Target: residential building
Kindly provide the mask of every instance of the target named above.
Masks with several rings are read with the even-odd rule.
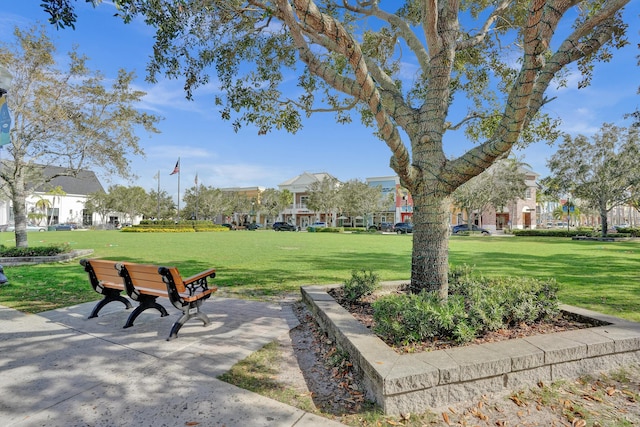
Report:
[[[472,222],[476,225],[481,226],[489,231],[494,232],[499,230],[536,228],[539,224],[537,218],[539,214],[536,201],[537,181],[539,174],[524,168],[526,189],[523,195],[519,198],[502,206],[488,208],[478,216],[476,212]],[[467,219],[464,213],[452,206],[451,225],[466,223]]]
[[[30,188],[26,201],[26,210],[29,222],[41,225],[48,225],[71,222],[88,226],[99,224],[100,218],[96,213],[88,212],[83,208],[89,194],[104,190],[94,171],[80,170],[76,177],[66,176],[55,177],[45,184]],[[13,211],[13,200],[2,200],[0,204],[0,224],[14,224]],[[65,168],[50,166],[45,166],[42,171],[45,178],[64,172]],[[110,219],[118,221],[118,215],[112,215]],[[46,206],[46,212],[43,211],[42,206]],[[48,201],[43,204],[41,200]]]
[[[336,179],[327,173],[313,173],[305,172],[278,185],[280,191],[287,190],[291,192],[293,196],[293,204],[282,212],[281,217],[281,221],[288,222],[302,229],[307,227],[317,221],[324,222],[330,225],[336,226],[336,212],[316,212],[308,209],[309,189],[313,182],[320,182],[326,178]]]
[[[387,209],[382,209],[378,212],[373,213],[372,224],[406,222],[410,222],[413,214],[413,201],[409,192],[400,186],[399,176],[385,176],[383,177],[376,177],[366,178],[366,182],[373,187],[380,187],[382,193],[381,198],[381,207],[387,206]]]

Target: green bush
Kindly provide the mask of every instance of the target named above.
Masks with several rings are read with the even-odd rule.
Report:
[[[396,345],[401,344],[407,344],[437,337],[441,339],[451,339],[462,342],[468,341],[477,334],[475,330],[469,323],[463,297],[457,296],[452,296],[445,302],[441,301],[436,293],[423,293],[421,294],[392,294],[382,297],[375,301],[373,305],[375,326],[374,331],[386,341]]]
[[[351,303],[355,302],[364,296],[372,294],[378,287],[380,279],[378,275],[371,271],[363,270],[358,271],[356,270],[352,271],[351,278],[343,285],[344,296],[347,301]]]
[[[601,232],[591,227],[577,227],[579,228],[569,230],[565,229],[527,229],[521,230],[517,229],[511,230],[511,233],[516,236],[526,236],[530,237],[534,236],[551,237],[569,237],[580,236],[601,237]],[[640,237],[640,229],[636,228],[621,228],[616,232],[612,232],[606,233],[610,237]]]
[[[120,231],[132,233],[149,232],[166,232],[170,233],[183,232],[208,232],[229,231],[229,229],[218,224],[214,224],[210,221],[184,221],[177,223],[171,220],[164,220],[158,221],[142,220],[139,225],[135,225],[131,227],[125,227]]]
[[[307,227],[307,231],[310,232],[315,232],[334,233],[339,233],[343,231],[343,227],[313,227],[309,226],[311,227]]]
[[[625,235],[629,237],[640,237],[640,228],[632,227],[625,227],[623,228],[621,227],[617,229],[617,233],[615,234],[622,235],[620,234]]]
[[[564,229],[525,229],[521,230],[517,229],[512,229],[512,234],[516,236],[526,236],[533,237],[531,236],[554,237],[571,237],[579,235],[585,235],[585,233],[574,229],[570,230]]]
[[[60,244],[58,245],[22,248],[12,247],[8,248],[3,245],[0,245],[0,257],[24,257],[47,256],[52,256],[69,252],[73,249],[67,244]]]
[[[530,324],[557,316],[559,312],[557,296],[558,286],[554,279],[543,280],[528,278],[506,278],[488,279],[474,275],[472,269],[467,266],[451,268],[449,276],[449,297],[443,302],[435,292],[423,292],[419,294],[395,294],[379,298],[373,305],[375,325],[374,329],[385,341],[395,344],[406,344],[434,338],[462,343],[470,341],[484,333],[523,323]]]

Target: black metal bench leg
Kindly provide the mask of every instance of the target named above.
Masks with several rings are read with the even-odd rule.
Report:
[[[113,295],[106,294],[104,298],[100,301],[98,303],[94,308],[88,318],[93,318],[97,317],[100,310],[109,303],[115,301],[119,301],[125,304],[127,310],[132,308],[132,305],[129,300],[124,297],[118,293],[119,294]]]
[[[146,310],[154,308],[160,311],[161,317],[165,317],[169,315],[165,308],[160,304],[156,302],[156,297],[151,297],[143,296],[140,300],[140,304],[136,308],[130,315],[126,323],[123,328],[128,328],[133,326],[134,322],[139,315]]]
[[[193,305],[183,311],[183,315],[174,323],[171,330],[170,335],[166,340],[169,341],[177,338],[178,332],[185,323],[192,318],[197,318],[204,322],[203,326],[207,326],[211,323],[207,315],[199,310],[199,305],[197,301],[196,303],[192,303]]]

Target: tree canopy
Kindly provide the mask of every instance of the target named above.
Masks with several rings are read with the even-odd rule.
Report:
[[[563,193],[579,200],[600,213],[603,237],[608,232],[607,213],[616,206],[626,205],[637,199],[640,186],[640,172],[637,167],[637,160],[640,155],[640,131],[636,128],[620,128],[611,124],[604,124],[599,132],[590,138],[580,135],[574,137],[566,136],[556,153],[552,155],[548,163],[551,175],[542,182],[551,191],[555,190],[557,194]]]
[[[444,1],[410,0],[402,2],[382,2],[378,0],[313,1],[309,0],[210,0],[203,2],[172,1],[116,0],[120,15],[126,22],[139,15],[156,31],[148,78],[153,82],[160,73],[183,79],[187,98],[199,86],[215,82],[222,91],[216,102],[221,114],[235,129],[251,124],[262,134],[278,128],[295,133],[307,116],[316,112],[334,112],[337,123],[348,123],[356,111],[364,123],[374,126],[376,136],[390,148],[390,166],[398,174],[402,186],[410,191],[415,205],[411,289],[437,290],[443,298],[447,296],[449,197],[454,190],[492,165],[515,146],[542,139],[553,140],[557,137],[557,122],[545,114],[544,107],[553,100],[544,94],[551,85],[566,85],[569,66],[581,73],[580,87],[588,85],[597,61],[610,61],[614,49],[624,46],[627,27],[619,12],[630,0]],[[73,24],[69,0],[44,0],[53,23]],[[478,143],[458,157],[448,157],[445,142],[458,145],[470,139]],[[453,104],[461,104],[468,112],[462,116],[453,115]]]
[[[136,130],[139,126],[149,132],[158,132],[154,125],[160,120],[157,116],[139,112],[132,106],[143,97],[144,92],[132,90],[130,85],[134,78],[133,74],[121,69],[110,87],[105,86],[104,76],[87,68],[86,58],[74,50],[68,53],[68,65],[62,69],[56,62],[56,49],[42,28],[15,29],[15,44],[0,44],[0,61],[14,77],[7,95],[13,117],[13,125],[10,132],[10,143],[6,146],[9,157],[0,169],[0,177],[5,185],[3,187],[12,200],[16,229],[16,247],[27,246],[25,203],[28,186],[37,187],[59,176],[76,176],[81,169],[94,169],[126,177],[132,176],[129,166],[129,155],[142,155]],[[61,166],[61,172],[46,177],[41,173],[47,165]]]
[[[526,186],[526,174],[522,164],[514,158],[507,158],[496,162],[488,169],[455,190],[452,197],[454,204],[467,213],[467,224],[471,225],[474,213],[481,217],[489,207],[493,207],[497,210],[520,198],[525,194]]]

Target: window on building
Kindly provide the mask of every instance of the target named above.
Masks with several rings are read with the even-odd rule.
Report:
[[[309,197],[310,196],[300,196],[300,204],[299,208],[306,208],[308,203]]]
[[[532,192],[530,187],[527,187],[525,191],[525,199],[531,199],[532,197]]]

